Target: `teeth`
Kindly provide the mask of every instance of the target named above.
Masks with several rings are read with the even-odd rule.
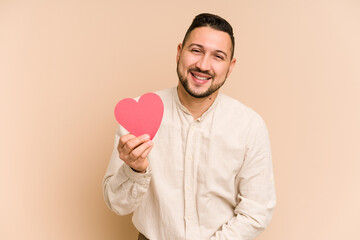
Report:
[[[194,74],[192,74],[194,77],[200,80],[208,80],[208,78],[204,77],[200,77]]]

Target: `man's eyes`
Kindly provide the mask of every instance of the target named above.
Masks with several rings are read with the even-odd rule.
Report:
[[[217,58],[221,60],[224,60],[224,57],[221,55],[216,55],[216,59]]]
[[[191,49],[192,52],[197,53],[201,53],[201,50],[199,49]]]
[[[225,57],[223,55],[215,53],[216,54],[213,54],[214,57],[219,60],[225,60]],[[199,54],[203,52],[201,49],[195,48],[194,49],[190,49],[190,51],[196,54]]]

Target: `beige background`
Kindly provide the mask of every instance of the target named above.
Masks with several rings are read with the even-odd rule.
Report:
[[[170,87],[177,84],[175,65],[176,49],[193,17],[200,12],[213,12],[226,18],[233,24],[237,44],[235,54],[238,60],[232,75],[224,87],[223,92],[245,103],[261,114],[267,123],[271,135],[278,201],[273,219],[267,230],[257,240],[297,240],[310,239],[323,240],[360,239],[359,227],[360,203],[360,155],[359,151],[360,121],[360,0],[299,0],[195,1],[191,0],[171,1],[67,0],[63,1],[19,0],[0,0],[0,7],[0,149],[0,240],[23,239],[89,239],[135,239],[136,231],[132,226],[130,216],[120,217],[109,211],[103,202],[101,182],[111,153],[116,122],[113,116],[113,108],[120,99]]]

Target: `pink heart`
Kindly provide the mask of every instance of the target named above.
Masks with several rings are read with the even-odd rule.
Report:
[[[117,122],[121,125],[128,131],[132,134],[136,136],[140,136],[144,134],[149,134],[152,140],[159,128],[162,120],[164,110],[164,106],[162,100],[157,94],[153,93],[146,93],[140,97],[138,102],[131,98],[127,98],[120,101],[117,104],[114,111]]]

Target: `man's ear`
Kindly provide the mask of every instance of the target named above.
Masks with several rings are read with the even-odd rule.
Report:
[[[235,66],[236,60],[234,57],[231,61],[227,76],[228,77],[229,77],[231,73],[234,66]]]
[[[178,63],[180,56],[182,48],[182,43],[179,43],[177,48],[176,63]]]

